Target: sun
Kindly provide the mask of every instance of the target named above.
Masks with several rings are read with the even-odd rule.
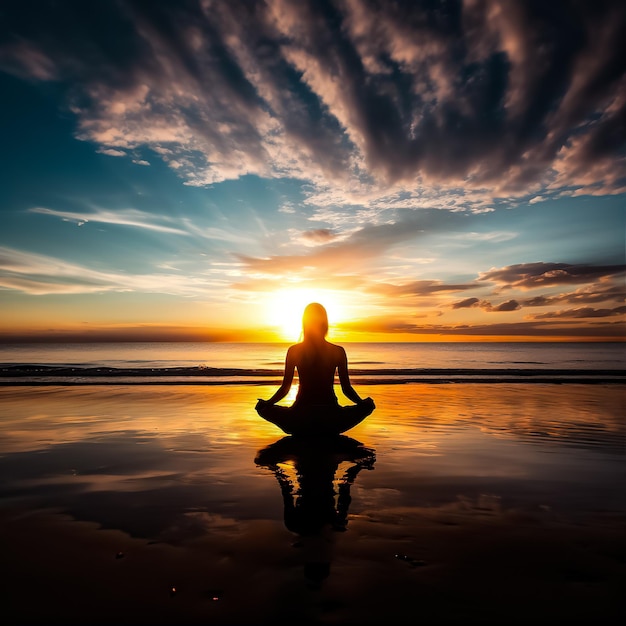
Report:
[[[301,339],[302,321],[302,315],[305,307],[312,302],[318,302],[326,308],[328,314],[330,330],[328,335],[332,335],[333,325],[346,319],[346,306],[342,301],[342,295],[332,290],[296,289],[283,289],[272,293],[267,300],[266,317],[268,324],[275,328],[284,341],[294,342]]]

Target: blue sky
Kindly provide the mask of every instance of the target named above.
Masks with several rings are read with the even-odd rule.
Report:
[[[527,339],[615,339],[625,336],[626,83],[626,10],[621,3],[533,2],[268,2],[5,2],[0,10],[1,167],[0,172],[0,339],[296,339],[300,308],[312,299],[328,305],[336,337],[348,340]]]

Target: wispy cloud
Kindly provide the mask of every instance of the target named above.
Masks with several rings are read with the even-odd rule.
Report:
[[[418,318],[408,320],[404,317],[385,316],[344,323],[339,325],[342,331],[371,333],[473,337],[558,337],[569,338],[573,335],[599,339],[614,339],[625,336],[626,325],[623,321],[617,322],[587,322],[583,328],[573,320],[535,321],[464,324],[436,324],[428,323]]]
[[[99,153],[114,157],[123,157],[127,156],[127,152],[126,151],[113,148],[102,148],[98,150]]]
[[[305,179],[317,204],[330,206],[330,199],[370,206],[420,204],[424,198],[452,201],[468,210],[490,211],[489,198],[512,198],[525,194],[536,203],[547,185],[554,192],[612,194],[626,189],[623,135],[625,58],[622,51],[626,10],[624,3],[559,4],[547,11],[540,3],[503,3],[495,0],[437,4],[342,1],[307,2],[233,0],[225,3],[133,3],[93,5],[90,20],[105,19],[120,26],[115,44],[92,28],[81,28],[81,17],[67,5],[41,5],[39,20],[19,20],[18,10],[7,9],[3,18],[13,37],[0,47],[0,67],[35,80],[72,81],[79,137],[94,142],[108,155],[149,147],[192,185],[205,185],[250,174]]]
[[[352,229],[335,238],[325,245],[319,245],[306,252],[282,255],[272,254],[266,257],[253,257],[249,255],[236,254],[237,258],[250,270],[269,275],[277,275],[289,273],[310,271],[323,272],[327,275],[334,273],[349,273],[363,268],[363,264],[377,260],[385,256],[398,244],[415,241],[428,234],[461,231],[466,225],[462,214],[433,210],[425,210],[417,213],[412,211],[398,213],[395,220],[377,224],[366,223],[362,226],[357,219],[352,220]]]
[[[449,284],[439,280],[432,280],[426,279],[424,280],[411,281],[403,284],[386,284],[377,282],[370,286],[369,291],[390,297],[417,296],[429,296],[435,294],[452,293],[477,288],[477,283],[467,283]]]
[[[166,216],[157,216],[135,209],[108,210],[104,209],[98,209],[94,211],[77,213],[66,211],[62,211],[40,207],[36,207],[29,210],[29,212],[58,217],[67,221],[73,221],[80,225],[90,222],[104,223],[125,226],[130,226],[165,233],[185,236],[189,234],[187,231],[164,224],[162,222],[169,222],[173,220]]]
[[[5,42],[0,48],[0,67],[6,71],[21,77],[46,81],[50,81],[58,79],[56,63],[36,43],[19,38],[15,38],[13,41]]]
[[[495,243],[499,243],[515,239],[518,235],[517,233],[508,231],[494,231],[484,233],[470,232],[452,236],[455,239],[477,241],[482,241]]]
[[[122,272],[95,270],[89,267],[46,255],[32,253],[0,246],[0,288],[20,291],[32,295],[67,294],[134,291],[170,294],[182,296],[202,296],[208,298],[217,282],[201,275],[183,276],[179,273],[129,274]]]

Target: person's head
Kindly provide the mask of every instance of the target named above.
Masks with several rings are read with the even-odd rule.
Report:
[[[328,331],[328,319],[326,310],[320,303],[311,303],[305,307],[302,322],[304,339],[323,339],[326,335]]]

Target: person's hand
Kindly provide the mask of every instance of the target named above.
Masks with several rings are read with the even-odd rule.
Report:
[[[375,406],[375,404],[372,398],[370,397],[366,397],[368,398],[362,399],[359,403],[359,404],[367,406],[373,410],[374,410]]]

